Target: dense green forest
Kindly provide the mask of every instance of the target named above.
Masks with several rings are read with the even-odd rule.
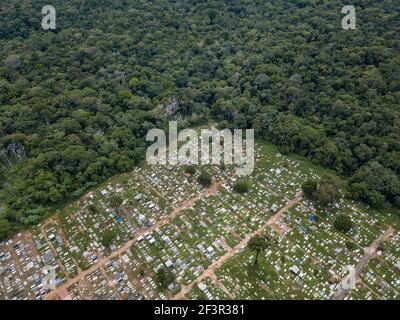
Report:
[[[0,0],[0,238],[23,225],[35,224],[56,205],[80,196],[85,190],[116,173],[128,170],[144,157],[146,145],[144,137],[150,128],[161,127],[170,119],[180,119],[184,126],[205,123],[211,119],[227,127],[255,128],[257,136],[280,146],[282,152],[295,152],[348,178],[348,190],[353,197],[377,207],[384,205],[400,206],[400,0],[351,0],[357,9],[357,30],[343,30],[341,26],[343,1],[335,0],[90,0],[52,0],[51,4],[57,9],[57,31],[46,31],[41,28],[41,8],[50,1]]]

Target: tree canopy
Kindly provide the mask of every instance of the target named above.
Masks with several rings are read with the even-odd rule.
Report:
[[[340,189],[343,185],[342,181],[338,178],[334,176],[328,175],[330,176],[325,176],[318,181],[312,180],[308,180],[303,184],[302,188],[305,195],[307,197],[321,205],[324,206],[330,205],[338,200],[340,195]]]
[[[254,265],[257,265],[258,263],[258,258],[260,253],[266,250],[269,245],[269,240],[265,238],[258,235],[255,236],[249,240],[248,244],[248,248],[256,253],[256,256],[254,261]]]
[[[117,235],[115,231],[109,230],[105,230],[102,236],[102,243],[105,247],[110,246],[113,242],[113,241]]]
[[[182,127],[204,124],[212,120],[227,128],[254,128],[257,136],[277,145],[285,152],[294,152],[349,178],[352,196],[376,206],[386,203],[399,207],[400,142],[400,58],[398,53],[400,21],[398,1],[389,0],[357,2],[357,30],[341,29],[342,1],[292,0],[285,1],[255,0],[218,1],[178,0],[51,1],[57,11],[57,30],[47,32],[41,28],[41,1],[3,1],[0,26],[0,221],[7,230],[36,223],[64,201],[77,198],[90,188],[117,173],[129,170],[144,158],[147,145],[144,137],[150,128],[165,128],[167,120],[180,119]]]
[[[350,231],[353,226],[353,223],[349,217],[343,214],[339,214],[335,219],[334,223],[334,227],[340,231],[346,233]]]
[[[245,180],[241,180],[236,183],[235,184],[233,187],[234,191],[242,194],[248,192],[249,187],[249,183]]]
[[[156,273],[156,279],[159,286],[162,290],[164,290],[175,280],[175,276],[174,275],[169,269],[165,267],[161,267]]]
[[[190,174],[191,175],[195,174],[196,170],[195,166],[194,165],[190,165],[186,167],[185,172],[186,173]]]
[[[207,187],[211,186],[212,182],[212,178],[207,172],[203,172],[199,175],[198,180],[198,181],[203,187]]]

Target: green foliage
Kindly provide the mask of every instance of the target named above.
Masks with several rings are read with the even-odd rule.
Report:
[[[256,252],[256,256],[254,261],[254,265],[257,265],[258,263],[259,252],[264,252],[269,245],[269,240],[258,235],[257,235],[255,236],[249,240],[248,244],[248,248],[252,251],[254,251]]]
[[[340,193],[340,189],[342,186],[341,180],[334,176],[324,176],[320,181],[310,180],[307,181],[302,185],[305,196],[315,201],[322,206],[326,206],[335,202],[339,199]]]
[[[383,251],[385,251],[387,248],[387,246],[385,242],[383,241],[379,241],[378,248],[378,250]]]
[[[88,211],[92,214],[96,214],[98,210],[97,209],[95,205],[91,204],[89,205],[88,206]]]
[[[185,172],[191,175],[195,174],[196,170],[196,168],[192,165],[190,165],[186,167]]]
[[[105,230],[102,236],[102,244],[106,247],[110,246],[113,242],[116,236],[116,233],[114,231],[110,230]]]
[[[182,126],[204,124],[211,120],[229,128],[254,128],[257,136],[272,142],[285,152],[294,152],[350,178],[351,195],[374,206],[381,206],[386,202],[400,207],[399,177],[400,171],[400,113],[398,106],[400,95],[400,62],[398,53],[400,20],[397,2],[392,0],[368,1],[356,12],[360,28],[350,33],[340,28],[342,1],[264,1],[220,1],[216,0],[138,1],[134,0],[92,1],[87,5],[56,0],[52,2],[59,13],[56,32],[46,32],[40,26],[42,17],[40,7],[27,0],[3,2],[0,27],[0,197],[3,207],[10,211],[6,219],[15,226],[39,220],[63,202],[80,196],[89,188],[117,173],[129,170],[145,156],[145,135],[150,128],[165,126],[167,120],[181,118]],[[26,150],[25,156],[19,157],[8,147],[14,143],[20,143]],[[31,209],[43,208],[34,218],[29,218]],[[171,103],[173,96],[178,104]]]
[[[350,241],[346,241],[345,245],[348,250],[353,251],[357,249],[358,248],[356,244],[354,242]]]
[[[234,186],[233,188],[235,192],[242,194],[247,193],[249,188],[249,185],[247,181],[243,180],[242,181],[238,181]]]
[[[308,180],[302,185],[302,189],[303,191],[305,196],[309,198],[312,198],[314,194],[318,189],[318,181],[314,180]]]
[[[162,290],[165,290],[168,286],[170,284],[175,280],[175,276],[174,275],[168,268],[164,267],[163,267],[159,269],[156,274],[156,280]]]
[[[353,224],[351,220],[348,216],[341,214],[335,218],[334,225],[335,228],[340,231],[346,233],[351,230],[351,229],[353,226]]]
[[[2,218],[0,218],[0,240],[6,239],[10,234],[12,230],[11,227],[10,223],[6,219]]]
[[[112,195],[111,195],[109,200],[110,202],[111,207],[117,210],[119,209],[123,202],[123,199],[119,196],[115,194],[114,194]]]
[[[358,169],[350,181],[351,185],[350,190],[354,197],[367,203],[376,208],[382,207],[385,201],[385,200],[397,204],[398,199],[400,196],[400,182],[397,176],[390,170],[376,162],[371,162]]]
[[[207,187],[211,186],[212,182],[212,177],[206,172],[202,172],[199,176],[197,180],[199,181],[197,182],[203,186],[203,187]]]

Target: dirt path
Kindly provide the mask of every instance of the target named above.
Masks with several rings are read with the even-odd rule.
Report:
[[[61,289],[66,289],[72,285],[78,282],[85,277],[96,270],[104,264],[110,260],[116,258],[121,254],[128,250],[137,240],[139,238],[145,234],[163,226],[164,225],[169,223],[173,219],[185,210],[191,208],[195,202],[204,197],[207,197],[216,194],[216,193],[221,182],[216,180],[209,188],[205,189],[201,192],[195,197],[183,202],[179,208],[174,208],[169,215],[158,220],[155,224],[150,227],[139,230],[135,237],[127,242],[117,250],[113,252],[108,256],[99,258],[96,263],[86,270],[79,273],[78,275],[71,279],[69,279],[57,288],[56,290]],[[51,294],[52,292],[48,293]]]
[[[55,215],[49,218],[39,225],[40,229],[44,229],[46,227],[51,224],[58,224],[58,214],[55,214]]]
[[[67,281],[70,279],[69,274],[66,269],[56,249],[53,244],[49,239],[47,235],[46,228],[46,227],[50,225],[50,223],[51,221],[54,225],[56,220],[52,220],[47,222],[46,223],[40,227],[40,231],[44,237],[44,239],[47,243],[53,255],[53,256],[57,263],[60,267],[62,272],[65,274],[66,280]]]
[[[18,256],[13,246],[20,240],[25,240],[20,238],[18,239],[14,239],[13,243],[11,245],[7,245],[8,250],[7,250],[11,255],[14,262],[14,265],[19,277],[25,282],[28,282],[25,272],[23,271],[23,267],[20,260],[21,258],[22,257]],[[25,287],[25,289],[28,295],[33,300],[35,296],[31,289],[32,288]],[[26,241],[27,235],[23,234],[23,236]],[[0,298],[1,296],[1,289],[0,291]],[[33,243],[29,243],[32,245],[33,247]],[[1,282],[0,284],[0,290],[1,288]],[[4,290],[4,294],[6,295],[6,293]]]
[[[241,249],[245,247],[250,239],[257,235],[259,235],[269,226],[274,223],[289,209],[296,204],[300,202],[302,195],[300,195],[290,201],[274,215],[267,220],[260,228],[253,232],[249,234],[243,239],[236,246],[232,248],[225,254],[208,266],[208,268],[198,277],[191,283],[189,285],[183,286],[180,292],[174,296],[174,299],[184,299],[187,293],[189,293],[193,286],[208,277],[212,279],[214,276],[214,271],[218,268],[225,262],[237,254]]]
[[[70,244],[67,236],[61,227],[59,223],[56,224],[56,229],[58,233],[61,237],[65,243],[65,245],[69,248],[71,248],[71,246]],[[69,257],[75,265],[78,273],[82,271],[79,264],[76,260],[72,255],[69,255]]]
[[[214,284],[218,287],[232,300],[234,299],[234,297],[230,292],[225,286],[223,283],[221,283],[215,274],[214,272],[211,278],[211,279],[213,283]]]
[[[390,227],[376,239],[373,242],[369,247],[364,248],[364,254],[358,263],[355,269],[356,275],[356,282],[359,281],[362,272],[368,264],[368,263],[375,255],[381,241],[386,241],[395,234],[394,228]],[[343,300],[352,289],[347,289],[341,288],[336,292],[335,292],[331,298],[331,300]]]
[[[110,276],[107,272],[104,267],[104,265],[101,265],[100,268],[99,268],[102,274],[107,280],[109,285],[115,294],[118,298],[120,300],[122,300],[122,297],[115,286],[113,279]]]

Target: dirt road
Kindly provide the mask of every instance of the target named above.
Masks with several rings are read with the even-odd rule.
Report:
[[[167,224],[174,218],[182,212],[187,209],[191,208],[195,202],[204,197],[212,196],[217,193],[219,187],[221,182],[216,180],[209,188],[205,189],[196,196],[182,203],[178,208],[174,208],[169,215],[159,220],[153,225],[150,227],[139,230],[135,237],[127,242],[117,250],[113,252],[108,256],[99,258],[96,263],[86,270],[81,272],[73,278],[69,279],[53,291],[48,294],[52,294],[56,291],[62,289],[67,289],[72,285],[76,283],[86,276],[93,272],[109,261],[117,257],[121,254],[128,250],[136,241],[146,233],[150,232]]]
[[[297,196],[297,197],[290,201],[281,209],[274,215],[267,220],[262,226],[255,231],[249,234],[243,239],[236,246],[232,248],[225,254],[208,266],[208,268],[198,277],[191,283],[189,285],[183,286],[180,292],[174,296],[174,299],[184,299],[187,293],[189,293],[193,286],[201,281],[207,277],[214,278],[214,270],[218,268],[225,262],[237,254],[241,249],[245,247],[250,239],[257,235],[260,235],[267,227],[276,222],[282,215],[284,213],[296,204],[300,202],[302,195]]]
[[[374,257],[381,241],[385,241],[394,235],[395,231],[391,226],[387,230],[376,239],[373,242],[369,247],[364,248],[364,254],[358,263],[355,269],[356,277],[356,282],[358,281],[362,272],[367,265],[370,260]],[[341,288],[336,292],[335,292],[331,298],[331,300],[343,300],[352,289],[347,289]]]

